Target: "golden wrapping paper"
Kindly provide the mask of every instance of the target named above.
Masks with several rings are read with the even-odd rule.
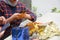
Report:
[[[44,40],[46,40],[51,37],[56,36],[60,36],[60,30],[58,29],[56,24],[52,21],[50,22],[49,22],[46,24],[35,22],[31,22],[26,25],[27,26],[29,27],[29,32],[30,36],[33,36],[35,32],[36,34],[35,35],[39,34],[38,35],[38,38]]]

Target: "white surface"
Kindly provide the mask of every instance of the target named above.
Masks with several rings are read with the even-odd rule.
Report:
[[[32,6],[38,7],[37,8],[37,12],[40,13],[46,14],[47,12],[51,12],[51,9],[55,7],[59,9],[60,9],[60,0],[32,0]]]
[[[23,21],[19,26],[20,27],[22,27],[26,26],[27,23],[31,22],[31,21],[27,19],[28,20]]]
[[[47,40],[60,40],[60,36],[55,36],[49,39]]]
[[[11,35],[4,40],[12,40],[12,35]]]
[[[41,22],[46,23],[52,21],[55,23],[57,23],[55,24],[59,27],[57,28],[60,28],[60,13],[48,13],[42,16],[43,17],[38,17],[37,20],[37,22]]]
[[[56,23],[57,27],[57,29],[58,27],[60,31],[60,13],[48,13],[46,14],[41,17],[37,18],[37,22],[41,22],[46,23],[52,21],[55,23]],[[47,40],[60,40],[60,36],[56,36],[52,37],[49,39]]]

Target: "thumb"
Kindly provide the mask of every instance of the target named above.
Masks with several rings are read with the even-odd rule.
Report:
[[[2,16],[3,21],[2,24],[6,24],[6,18]]]

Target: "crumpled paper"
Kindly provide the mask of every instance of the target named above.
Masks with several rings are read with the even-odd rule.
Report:
[[[60,36],[60,31],[58,27],[57,29],[57,25],[56,25],[53,21],[49,22],[45,24],[43,24],[35,22],[31,22],[26,25],[30,28],[29,34],[30,32],[31,37],[30,35],[30,38],[37,38],[41,40],[46,40],[50,38],[51,37],[56,36]]]

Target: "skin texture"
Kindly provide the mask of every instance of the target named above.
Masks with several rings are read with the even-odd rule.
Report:
[[[21,13],[17,13],[13,14],[9,19],[8,17],[7,22],[9,22],[20,19],[25,19],[23,18],[27,19],[31,19],[31,16],[29,14],[23,13],[19,14]]]
[[[5,31],[2,31],[0,34],[0,39],[2,37]],[[3,27],[0,27],[0,31],[1,29]]]
[[[16,0],[8,0],[13,4],[15,4]]]
[[[7,22],[11,22],[15,20],[21,19],[25,19],[23,18],[27,19],[31,19],[31,16],[25,12],[23,13],[24,12],[20,13],[15,13],[10,17],[7,19],[3,16],[1,17],[0,15],[0,24],[6,24]],[[12,5],[16,3],[16,0],[9,0]],[[1,32],[0,33],[0,38],[3,36],[5,31]],[[3,27],[0,27],[0,31],[2,28]]]
[[[26,18],[27,19],[31,19],[30,15],[28,14],[25,13],[27,12],[23,13],[19,14],[21,13],[14,13],[10,18],[6,19],[3,17],[0,18],[1,24],[5,24],[5,23],[14,21],[15,20]],[[0,33],[0,39],[2,37],[5,31],[1,32]],[[0,27],[0,31],[1,29],[3,27]]]

